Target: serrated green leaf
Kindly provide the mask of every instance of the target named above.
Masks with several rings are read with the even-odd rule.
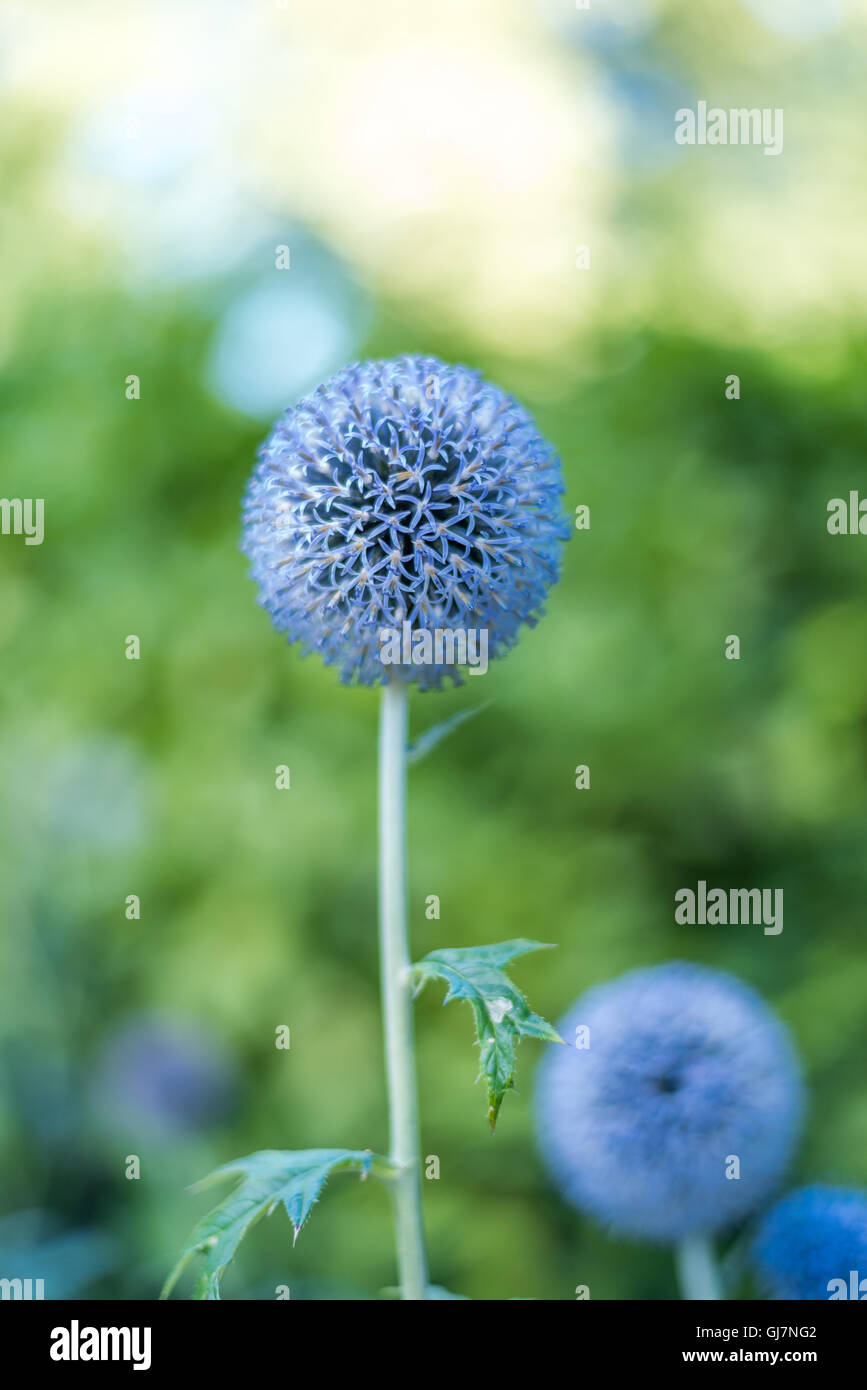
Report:
[[[413,764],[421,760],[442,740],[464,723],[490,706],[493,700],[487,700],[466,710],[462,710],[428,729],[407,749],[407,763]]]
[[[440,1301],[444,1300],[455,1301],[469,1301],[468,1296],[452,1293],[442,1286],[438,1285],[428,1285],[425,1294],[425,1300],[430,1301]],[[402,1299],[402,1289],[398,1286],[389,1286],[379,1290],[379,1298],[385,1301],[398,1301]]]
[[[523,939],[517,939],[488,946],[434,950],[413,967],[417,994],[430,978],[444,979],[448,987],[444,1003],[457,999],[466,1000],[472,1006],[480,1054],[481,1074],[487,1080],[488,1116],[493,1131],[506,1091],[514,1087],[517,1043],[523,1035],[550,1041],[563,1042],[552,1026],[530,1009],[524,997],[504,972],[503,966],[515,958],[528,952],[545,948],[543,944]]]
[[[330,1173],[347,1168],[358,1170],[366,1177],[374,1160],[372,1152],[335,1149],[316,1149],[303,1151],[260,1151],[223,1166],[195,1186],[200,1189],[227,1177],[236,1176],[242,1179],[225,1198],[195,1226],[159,1297],[167,1298],[190,1259],[198,1252],[204,1256],[205,1264],[193,1297],[200,1300],[220,1299],[220,1282],[225,1269],[234,1257],[240,1241],[253,1224],[282,1204],[293,1226],[294,1242]]]

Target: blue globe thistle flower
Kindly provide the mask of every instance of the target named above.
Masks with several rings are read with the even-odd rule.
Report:
[[[835,1292],[837,1297],[867,1297],[867,1192],[817,1184],[792,1192],[774,1206],[763,1218],[751,1250],[760,1282],[772,1298],[782,1300],[829,1300]],[[831,1283],[836,1280],[843,1280],[843,1288]],[[860,1280],[865,1279],[865,1288],[859,1291]]]
[[[675,962],[630,973],[587,992],[556,1027],[569,1046],[549,1050],[538,1072],[537,1111],[540,1147],[554,1180],[570,1201],[622,1234],[673,1243],[691,1235],[710,1233],[743,1217],[774,1187],[786,1166],[799,1131],[803,1104],[799,1068],[785,1028],[754,991],[727,974],[685,962]],[[725,1176],[734,1156],[739,1160],[740,1178]]]
[[[343,680],[375,685],[393,676],[436,689],[446,675],[461,683],[450,661],[383,666],[380,632],[406,632],[409,644],[417,631],[485,631],[488,656],[500,655],[513,645],[520,625],[536,623],[548,588],[559,576],[560,543],[570,534],[559,500],[563,490],[559,461],[524,409],[512,398],[465,366],[448,365],[433,357],[409,356],[349,365],[283,415],[262,448],[245,496],[242,550],[249,556],[260,599],[278,629],[339,668]]]
[[[236,1064],[216,1038],[196,1025],[157,1015],[138,1015],[124,1022],[107,1040],[94,1068],[93,1101],[98,1115],[107,1126],[158,1136],[173,1137],[207,1128],[228,1115],[234,1106],[237,1084]]]

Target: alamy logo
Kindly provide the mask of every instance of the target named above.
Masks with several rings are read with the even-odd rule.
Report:
[[[13,534],[18,535],[25,534],[25,545],[41,545],[44,538],[44,499],[2,498],[0,502],[0,534],[5,535]]]
[[[0,1278],[0,1300],[44,1300],[44,1279]]]
[[[867,1300],[867,1278],[859,1279],[859,1271],[850,1269],[848,1282],[842,1278],[831,1279],[826,1286],[829,1294],[829,1301],[842,1300],[852,1300],[863,1301]]]
[[[707,101],[698,101],[697,109],[681,108],[675,114],[675,141],[682,145],[763,145],[765,156],[778,156],[783,150],[783,109],[736,108],[728,110],[716,107],[708,108]]]
[[[73,1319],[69,1327],[56,1326],[51,1333],[50,1358],[57,1361],[132,1361],[134,1370],[148,1370],[151,1365],[151,1328],[145,1328],[80,1326],[78,1320]]]
[[[675,922],[679,924],[735,925],[742,924],[764,925],[764,934],[776,935],[783,931],[783,889],[732,889],[728,891],[718,888],[707,890],[707,882],[702,880],[698,882],[696,891],[686,888],[675,891]]]
[[[851,490],[849,494],[848,502],[842,498],[832,498],[827,505],[828,516],[827,529],[831,535],[867,535],[867,498],[861,500],[858,490]]]
[[[409,622],[404,622],[401,629],[384,628],[379,631],[380,659],[384,665],[427,665],[468,667],[470,675],[483,675],[488,669],[488,629],[458,628],[413,629]]]

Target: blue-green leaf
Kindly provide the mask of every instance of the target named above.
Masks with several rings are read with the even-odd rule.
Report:
[[[407,763],[412,764],[418,762],[424,757],[442,740],[467,721],[490,706],[492,700],[488,700],[459,712],[426,730],[407,750]]]
[[[437,1285],[428,1285],[425,1294],[425,1300],[430,1301],[469,1301],[468,1296],[452,1293],[443,1286]],[[379,1296],[382,1300],[397,1301],[402,1298],[402,1289],[397,1286],[390,1286],[380,1290]]]
[[[488,946],[434,950],[412,968],[417,994],[429,979],[438,978],[446,982],[448,988],[444,1003],[454,999],[464,999],[472,1006],[480,1055],[480,1074],[486,1078],[489,1120],[493,1131],[506,1091],[514,1087],[517,1043],[523,1035],[550,1041],[563,1042],[552,1026],[530,1009],[524,997],[501,968],[517,956],[545,947],[540,943],[522,939],[516,939]]]
[[[194,1295],[196,1299],[215,1300],[220,1298],[220,1282],[225,1269],[234,1257],[240,1241],[253,1224],[282,1203],[294,1229],[294,1242],[330,1174],[341,1169],[355,1169],[366,1177],[374,1160],[372,1152],[335,1149],[314,1149],[303,1151],[260,1151],[223,1166],[196,1185],[197,1190],[229,1176],[242,1179],[219,1204],[196,1225],[162,1291],[161,1298],[167,1298],[190,1259],[196,1252],[204,1256],[204,1268]]]

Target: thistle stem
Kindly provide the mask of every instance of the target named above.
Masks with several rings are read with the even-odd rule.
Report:
[[[676,1248],[676,1266],[683,1300],[721,1300],[723,1296],[720,1279],[712,1244],[709,1238],[704,1236],[694,1236],[683,1239]]]
[[[405,864],[408,698],[404,685],[392,681],[383,689],[379,739],[379,923],[381,988],[390,1131],[390,1158],[400,1171],[391,1186],[394,1200],[398,1274],[403,1300],[425,1300],[427,1287],[427,1271],[422,1215],[420,1147],[406,905]]]

